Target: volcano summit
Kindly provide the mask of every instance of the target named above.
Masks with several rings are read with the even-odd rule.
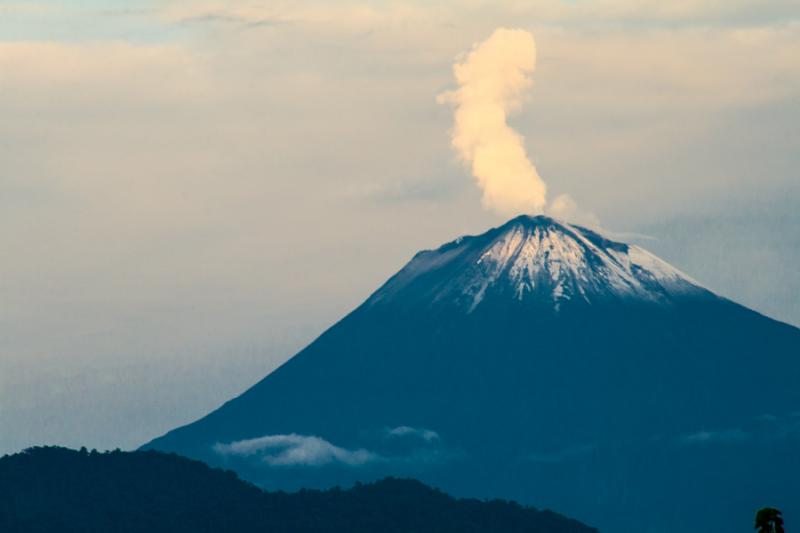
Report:
[[[421,252],[368,301],[368,305],[403,301],[412,306],[433,307],[443,304],[460,305],[470,314],[485,301],[515,300],[521,302],[535,302],[558,311],[563,304],[590,304],[617,301],[636,301],[666,304],[693,295],[710,294],[689,277],[639,247],[610,241],[585,228],[569,225],[544,216],[531,217],[523,215],[481,236],[460,238],[434,251]]]
[[[269,488],[322,487],[391,475],[414,476],[458,495],[505,497],[556,510],[610,532],[748,530],[753,510],[768,503],[800,517],[800,503],[791,500],[800,490],[800,331],[722,298],[640,247],[612,241],[588,229],[543,217],[520,216],[479,236],[462,237],[433,251],[420,252],[368,300],[255,386],[200,420],[158,438],[145,447],[176,452],[237,470],[243,477]]]

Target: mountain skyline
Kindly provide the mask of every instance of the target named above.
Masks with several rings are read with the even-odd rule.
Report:
[[[0,231],[3,265],[0,280],[0,429],[0,453],[44,443],[126,449],[202,415],[280,365],[368,295],[418,249],[434,247],[458,234],[478,234],[507,220],[483,208],[485,196],[463,161],[472,149],[453,152],[454,115],[468,103],[452,68],[498,28],[521,29],[535,36],[535,68],[505,114],[512,137],[546,183],[549,203],[567,193],[607,231],[642,235],[634,240],[720,294],[773,318],[800,326],[800,280],[794,267],[800,260],[798,153],[800,23],[794,2],[687,0],[674,7],[624,0],[481,2],[362,1],[228,2],[197,0],[11,0],[0,4],[0,65],[2,88]],[[530,71],[529,53],[517,56]]]
[[[611,240],[591,230],[542,216],[520,216],[483,234],[459,238],[436,249],[420,252],[366,301],[258,384],[198,421],[174,430],[144,447],[180,453],[235,470],[245,478],[269,488],[325,487],[388,475],[412,475],[458,495],[510,498],[555,509],[609,531],[699,531],[714,524],[736,527],[761,497],[770,497],[789,513],[796,510],[786,496],[795,492],[799,470],[792,452],[799,438],[800,331],[724,299],[641,248]],[[765,452],[781,467],[770,466],[771,485],[756,491]],[[702,504],[706,510],[703,518],[683,511]],[[748,395],[756,383],[770,384]]]

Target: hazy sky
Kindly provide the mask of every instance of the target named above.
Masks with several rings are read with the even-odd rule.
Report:
[[[406,2],[249,2],[68,0],[0,3],[0,436],[0,453],[42,443],[129,448],[201,415],[259,379],[363,299],[419,250],[503,222],[503,217],[481,208],[481,191],[449,145],[454,109],[437,103],[437,95],[454,88],[452,66],[457,57],[500,27],[522,28],[534,34],[538,54],[533,86],[511,121],[552,194],[568,193],[609,232],[644,234],[636,240],[722,294],[779,319],[800,325],[800,180],[800,8],[797,1],[697,0],[650,2],[629,0]]]

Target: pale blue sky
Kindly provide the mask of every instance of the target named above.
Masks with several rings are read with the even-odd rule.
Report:
[[[418,250],[504,222],[502,217],[481,208],[479,191],[450,148],[451,109],[436,103],[436,95],[451,87],[453,59],[502,25],[532,31],[539,51],[533,91],[512,121],[553,194],[568,193],[608,231],[649,235],[639,242],[722,294],[779,319],[800,325],[800,219],[799,215],[800,31],[796,1],[697,0],[675,3],[612,0],[505,2],[213,2],[200,1],[126,2],[74,1],[0,3],[0,246],[4,263],[0,270],[0,453],[44,442],[93,447],[131,447],[201,415],[255,381],[360,302]]]
[[[12,2],[4,6],[0,6],[0,38],[4,41],[37,41],[82,42],[102,40],[121,40],[135,42],[150,42],[167,40],[175,37],[175,29],[167,25],[155,24],[149,14],[153,13],[154,2],[83,1],[30,1],[23,3]]]

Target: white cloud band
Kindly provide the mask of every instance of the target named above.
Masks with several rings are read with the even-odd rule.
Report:
[[[322,466],[336,463],[351,466],[360,466],[379,459],[379,455],[363,449],[356,449],[352,450],[336,446],[326,440],[316,436],[293,434],[285,434],[269,435],[256,438],[236,441],[227,444],[217,443],[213,450],[222,455],[248,456],[259,455],[267,463],[272,466]]]

